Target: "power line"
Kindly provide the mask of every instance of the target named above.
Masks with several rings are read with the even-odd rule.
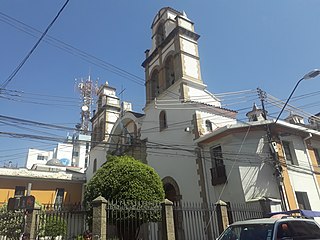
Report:
[[[129,72],[121,68],[116,66],[86,52],[74,47],[73,46],[55,38],[51,36],[47,35],[43,42],[45,42],[62,50],[72,55],[79,57],[84,60],[95,65],[107,70],[118,75],[134,82],[144,87],[144,79]],[[32,36],[37,37],[35,36],[42,32],[24,23],[5,14],[0,12],[0,16],[2,16],[1,20],[10,25]],[[17,26],[17,24],[21,25],[23,27]]]
[[[12,80],[22,67],[34,51],[40,43],[49,30],[53,25],[59,16],[66,6],[70,0],[67,0],[59,11],[55,17],[43,33],[39,39],[26,56],[17,67],[6,80],[2,83],[1,88],[6,88],[6,87]]]

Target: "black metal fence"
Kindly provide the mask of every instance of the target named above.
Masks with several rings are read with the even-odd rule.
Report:
[[[82,239],[83,232],[89,228],[86,222],[86,212],[81,205],[44,205],[41,210],[36,216],[36,231],[37,239],[48,239],[48,237],[52,238],[69,239]]]
[[[158,203],[127,201],[109,201],[106,206],[107,240],[131,239],[148,240],[160,240],[163,238],[165,229],[164,224],[166,217],[163,204]],[[217,238],[221,229],[222,216],[221,212],[221,207],[217,208],[216,204],[205,205],[201,203],[189,203],[180,201],[174,203],[172,207],[173,212],[174,227],[176,240],[209,240]],[[86,220],[86,210],[79,204],[73,205],[44,205],[35,215],[35,230],[37,239],[75,239],[80,240],[84,231],[89,229]],[[229,223],[237,221],[256,218],[260,218],[264,216],[260,202],[253,202],[251,203],[228,203],[227,210],[224,208],[228,216]],[[17,239],[23,230],[25,215],[21,212],[5,212],[0,221],[12,221],[15,227],[11,229],[13,233],[2,233],[0,230],[0,240],[4,236],[17,236],[11,239]]]
[[[160,203],[143,202],[129,201],[121,201],[109,200],[106,211],[107,211],[107,239],[149,239],[156,240],[161,239],[162,207]]]

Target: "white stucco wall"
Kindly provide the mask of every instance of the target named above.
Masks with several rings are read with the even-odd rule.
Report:
[[[291,152],[294,158],[294,165],[288,164],[288,171],[290,180],[294,191],[297,192],[306,192],[311,206],[312,210],[320,211],[320,204],[319,200],[320,196],[319,187],[313,174],[312,173],[312,168],[310,160],[306,150],[306,146],[302,137],[294,135],[282,136],[280,140],[287,141],[290,143],[292,147]]]
[[[276,181],[273,175],[273,171],[271,159],[265,153],[267,150],[266,140],[262,138],[265,136],[265,132],[257,131],[249,131],[247,136],[245,138],[246,132],[229,135],[212,142],[205,146],[206,169],[207,181],[209,185],[210,200],[214,202],[220,199],[224,201],[245,202],[262,197],[268,197],[278,199],[280,199]],[[210,147],[220,146],[222,147],[223,160],[226,168],[227,183],[214,186],[211,185],[211,177],[210,168],[212,168],[212,163],[210,153]]]
[[[56,155],[55,157],[60,160],[64,158],[69,160],[69,162],[68,166],[71,166],[72,159],[73,145],[74,144],[64,143],[59,143],[58,142],[56,151]]]
[[[44,164],[53,157],[53,151],[46,151],[32,148],[28,150],[28,154],[27,154],[25,167],[29,169],[35,164]],[[42,156],[44,156],[44,160],[37,160],[37,159],[39,155]]]
[[[199,179],[197,172],[196,158],[193,152],[179,150],[182,148],[190,150],[194,149],[193,141],[194,135],[183,130],[188,126],[190,126],[194,110],[166,110],[168,128],[160,132],[159,129],[159,116],[161,109],[157,109],[150,105],[146,110],[146,115],[142,125],[141,134],[142,139],[148,138],[147,153],[147,158],[148,164],[154,168],[160,176],[162,178],[169,176],[175,180],[179,186],[182,199],[183,200],[200,202],[200,188],[198,183]],[[164,149],[158,144],[162,144],[166,147]],[[171,147],[173,149],[167,149]]]
[[[93,169],[93,165],[94,159],[97,159],[97,169],[101,167],[101,166],[106,160],[107,149],[105,144],[98,144],[92,149],[91,150],[89,154],[89,159],[90,159],[88,167],[86,170],[86,175],[87,181],[90,181],[94,174]]]

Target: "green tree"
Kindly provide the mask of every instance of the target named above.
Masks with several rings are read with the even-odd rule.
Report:
[[[51,239],[55,239],[55,237],[60,236],[64,236],[67,232],[67,222],[60,216],[53,214],[48,214],[44,212],[45,213],[40,214],[40,222],[39,231],[38,235],[42,237],[51,237]]]
[[[7,206],[5,203],[0,209],[0,220],[1,218],[0,225],[0,235],[5,236],[7,236],[7,239],[19,239],[20,236],[23,231],[24,223],[24,213],[21,211],[9,211],[7,210]]]
[[[96,173],[87,185],[84,197],[85,204],[91,211],[92,207],[91,202],[100,195],[109,200],[123,201],[119,205],[122,209],[124,200],[128,209],[139,201],[147,203],[158,203],[164,201],[164,189],[160,178],[153,168],[129,156],[108,156],[108,160]],[[116,225],[123,224],[127,226],[132,226],[132,229],[127,229],[128,232],[121,232],[122,238],[125,239],[135,239],[132,235],[136,234],[138,228],[141,223],[155,220],[160,217],[160,213],[156,214],[146,214],[143,219],[136,219],[134,214],[127,214],[125,219],[112,219]],[[126,224],[122,222],[126,220]]]

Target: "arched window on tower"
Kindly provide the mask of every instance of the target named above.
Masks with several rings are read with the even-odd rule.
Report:
[[[102,122],[100,122],[99,133],[99,141],[103,141],[105,136],[105,134],[104,123]]]
[[[98,101],[98,111],[102,106],[102,97],[100,94]]]
[[[167,128],[168,127],[167,124],[167,120],[166,113],[163,109],[163,111],[161,111],[159,117],[159,121],[160,131],[161,131]]]
[[[205,121],[206,129],[208,132],[212,132],[212,124],[210,120],[207,120]]]
[[[158,70],[154,70],[151,76],[150,83],[150,87],[151,95],[150,93],[151,99],[149,100],[152,100],[159,95],[160,91],[159,90],[159,74]]]
[[[157,26],[156,37],[156,45],[157,47],[164,41],[165,37],[165,32],[164,25],[163,23],[159,23],[158,28]]]
[[[94,174],[97,170],[97,159],[95,158],[93,162],[93,172]]]
[[[98,132],[98,127],[95,125],[93,128],[93,130],[91,136],[91,148],[94,148],[97,144],[98,134],[97,136]]]
[[[168,57],[165,62],[165,68],[166,88],[167,88],[174,84],[175,80],[174,65],[173,57],[172,55]]]

